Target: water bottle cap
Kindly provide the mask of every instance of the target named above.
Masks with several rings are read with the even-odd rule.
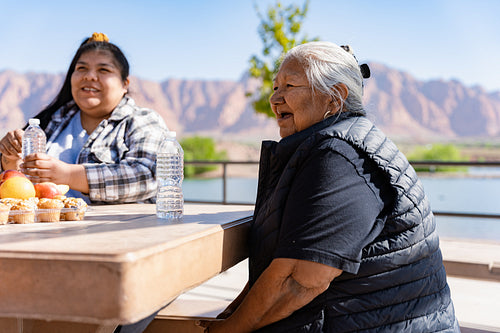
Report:
[[[40,120],[36,118],[30,118],[29,121],[29,125],[38,125],[40,124]]]
[[[167,137],[172,138],[176,138],[176,132],[174,131],[168,131],[167,133]]]

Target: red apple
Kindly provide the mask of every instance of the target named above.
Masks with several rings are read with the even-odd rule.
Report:
[[[24,174],[19,171],[11,169],[7,170],[6,170],[1,173],[0,174],[0,185],[7,179],[12,177],[19,176],[27,178]]]
[[[36,194],[35,195],[36,197],[41,198],[45,198],[52,199],[57,196],[62,195],[61,191],[59,189],[58,185],[52,182],[42,182],[34,185]]]

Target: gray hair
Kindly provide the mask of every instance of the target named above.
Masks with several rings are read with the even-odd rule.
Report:
[[[319,41],[302,44],[294,47],[284,57],[283,62],[290,58],[294,58],[304,65],[307,78],[313,89],[331,96],[335,98],[339,98],[341,102],[341,111],[364,115],[365,113],[362,102],[363,85],[361,72],[358,64],[353,54],[347,51],[343,48],[331,42],[321,42]],[[344,83],[348,89],[348,96],[344,102],[338,90],[333,86],[338,83]]]

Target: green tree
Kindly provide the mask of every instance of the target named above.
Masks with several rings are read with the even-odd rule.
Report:
[[[203,160],[204,161],[223,160],[227,159],[227,153],[224,151],[217,151],[215,143],[212,138],[195,136],[193,137],[188,137],[181,140],[180,143],[184,151],[184,160],[187,161]],[[209,171],[215,170],[218,166],[210,165],[185,165],[184,170],[184,176],[187,178]]]
[[[410,153],[406,157],[411,161],[445,161],[449,162],[458,161],[463,161],[466,159],[461,152],[455,145],[451,144],[431,144],[433,145],[418,146]],[[429,167],[420,166],[415,168],[415,170],[424,172],[433,171],[464,171],[468,168],[459,167],[455,167],[437,166],[434,170]]]
[[[273,91],[273,77],[280,65],[284,54],[293,47],[313,40],[317,40],[317,38],[309,40],[305,34],[302,38],[298,36],[308,10],[309,0],[306,0],[302,8],[296,5],[283,6],[279,0],[274,6],[269,6],[265,17],[261,12],[254,1],[254,6],[260,21],[258,32],[263,43],[262,58],[256,55],[251,56],[249,72],[252,77],[261,79],[261,85],[259,90],[254,93],[248,93],[247,95],[252,97],[252,104],[256,112],[265,114],[270,117],[274,116],[269,104],[269,99]]]

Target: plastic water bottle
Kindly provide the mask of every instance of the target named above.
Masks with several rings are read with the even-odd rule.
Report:
[[[182,189],[182,183],[184,176],[183,171],[184,163],[183,159],[184,155],[183,149],[176,139],[176,132],[169,131],[157,154],[156,167],[156,177],[158,186],[157,190],[156,205],[156,211],[157,217],[170,220],[182,218],[184,201]]]
[[[46,136],[43,130],[39,126],[41,120],[32,117],[29,121],[29,126],[25,131],[23,135],[22,144],[22,153],[23,159],[28,155],[35,153],[46,153]]]

